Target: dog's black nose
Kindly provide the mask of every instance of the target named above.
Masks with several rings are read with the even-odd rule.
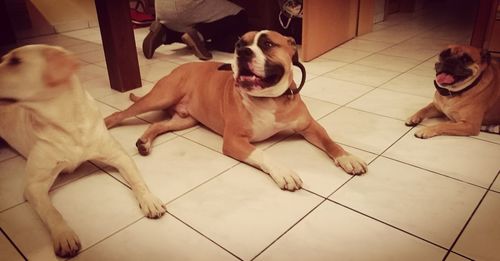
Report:
[[[243,48],[238,48],[237,47],[236,52],[239,57],[251,57],[253,55],[253,51],[249,48],[247,47],[241,47]]]

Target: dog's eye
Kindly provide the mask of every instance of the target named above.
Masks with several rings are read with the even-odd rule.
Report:
[[[8,64],[8,65],[13,66],[17,65],[21,63],[21,59],[17,57],[13,57],[9,59]]]
[[[265,40],[264,45],[266,48],[271,48],[275,46],[276,45],[272,42],[270,41],[266,41]]]
[[[461,59],[464,64],[468,64],[473,62],[472,58],[468,55],[465,55],[461,57]]]

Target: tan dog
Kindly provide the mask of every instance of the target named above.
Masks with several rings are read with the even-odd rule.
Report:
[[[17,151],[27,158],[25,197],[38,214],[47,227],[52,237],[56,254],[63,257],[70,257],[77,254],[81,245],[78,237],[51,203],[47,193],[60,172],[71,172],[86,160],[94,159],[115,167],[130,185],[144,214],[151,218],[159,217],[166,212],[160,200],[149,191],[132,160],[105,127],[102,117],[94,100],[87,92],[82,89],[75,73],[78,66],[77,60],[62,48],[43,45],[34,45],[17,48],[4,56],[0,65],[0,136]]]
[[[457,135],[466,136],[479,134],[481,125],[500,125],[500,66],[498,62],[491,59],[488,53],[483,52],[475,47],[467,46],[452,45],[440,53],[439,60],[435,65],[436,73],[435,85],[436,91],[433,102],[417,112],[406,121],[406,125],[415,126],[427,118],[447,116],[449,121],[428,127],[424,127],[416,132],[415,136],[421,138],[428,138],[440,135]]]
[[[153,139],[158,135],[165,132],[184,129],[193,126],[199,122],[223,136],[223,153],[236,159],[256,167],[269,174],[281,189],[293,191],[302,187],[303,182],[293,171],[271,159],[265,152],[255,147],[251,142],[262,141],[282,130],[293,130],[301,134],[311,143],[323,150],[342,168],[350,174],[360,174],[366,172],[367,166],[363,161],[348,153],[330,139],[325,130],[312,118],[300,97],[292,76],[292,61],[297,60],[297,51],[294,40],[272,31],[247,32],[236,45],[235,58],[232,68],[234,72],[217,70],[223,64],[214,62],[188,63],[180,66],[158,82],[148,94],[141,98],[131,95],[131,99],[136,102],[125,110],[111,115],[105,119],[106,125],[110,128],[129,117],[152,110],[168,109],[172,114],[172,118],[166,121],[152,124],[137,142],[140,153],[144,155],[149,154]]]

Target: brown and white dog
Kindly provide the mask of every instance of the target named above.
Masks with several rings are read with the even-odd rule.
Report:
[[[77,168],[82,162],[92,159],[108,164],[116,168],[131,187],[144,214],[150,218],[158,218],[166,212],[160,200],[150,192],[139,173],[136,165],[105,127],[104,122],[95,101],[81,86],[75,73],[78,67],[78,60],[62,48],[45,45],[31,45],[15,49],[3,56],[0,65],[0,137],[27,159],[24,195],[27,200],[36,211],[50,232],[56,254],[62,257],[70,257],[77,254],[81,246],[79,239],[50,201],[48,191],[60,172],[70,172]]]
[[[434,82],[436,90],[433,102],[417,112],[406,121],[406,125],[415,126],[425,119],[445,116],[450,120],[433,126],[420,128],[414,135],[419,138],[428,138],[440,135],[455,135],[466,136],[479,134],[481,126],[500,125],[500,66],[498,62],[492,59],[488,53],[471,46],[451,45],[439,54],[439,61],[435,64],[436,78]]]
[[[125,110],[111,115],[104,120],[110,129],[129,117],[152,110],[168,109],[172,114],[172,119],[152,124],[136,143],[142,156],[150,152],[153,139],[158,135],[165,132],[184,129],[193,126],[199,122],[223,136],[223,153],[260,169],[269,174],[281,189],[293,191],[301,188],[303,183],[295,172],[273,160],[263,151],[255,147],[252,142],[261,141],[283,130],[293,130],[304,136],[308,141],[324,151],[346,172],[352,174],[361,174],[366,172],[367,166],[363,161],[348,153],[340,146],[331,140],[326,131],[313,119],[297,92],[299,90],[293,80],[292,69],[293,59],[298,62],[296,45],[293,39],[272,31],[247,32],[235,45],[235,58],[231,67],[233,71],[218,70],[223,64],[215,62],[188,63],[178,67],[158,82],[148,94],[141,98],[132,94],[131,98],[135,103]]]

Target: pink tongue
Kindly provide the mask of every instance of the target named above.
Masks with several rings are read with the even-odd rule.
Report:
[[[445,73],[441,73],[436,76],[436,79],[437,83],[442,85],[446,84],[450,84],[454,83],[455,79],[450,75]]]

